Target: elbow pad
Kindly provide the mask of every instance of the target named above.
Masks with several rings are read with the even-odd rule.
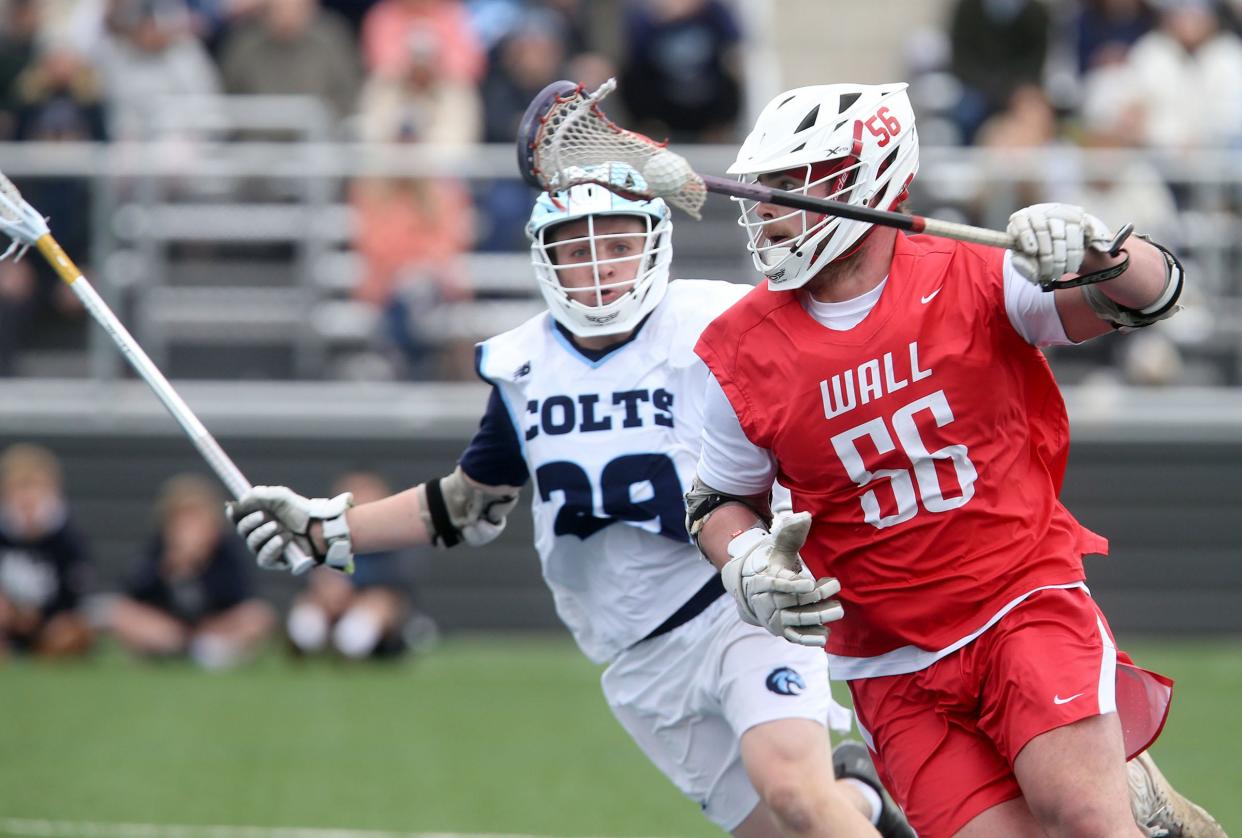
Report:
[[[1178,304],[1184,284],[1184,269],[1181,263],[1169,249],[1145,236],[1139,236],[1161,251],[1166,265],[1166,283],[1161,295],[1150,305],[1142,309],[1134,309],[1119,305],[1101,291],[1097,285],[1083,285],[1082,293],[1097,316],[1109,323],[1116,329],[1127,330],[1145,327],[1172,316],[1181,308]]]
[[[690,489],[685,496],[685,502],[687,509],[686,528],[687,532],[697,545],[699,532],[714,510],[728,503],[739,503],[750,509],[763,521],[771,522],[771,515],[769,511],[756,508],[753,499],[722,493],[708,486],[696,475]]]
[[[447,548],[463,542],[472,546],[478,546],[494,540],[505,528],[508,513],[517,505],[519,488],[506,486],[496,487],[484,486],[469,480],[459,466],[451,474],[418,486],[421,516],[434,545]]]

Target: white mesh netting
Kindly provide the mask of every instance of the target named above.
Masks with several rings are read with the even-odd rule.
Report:
[[[14,184],[0,172],[0,235],[8,236],[11,240],[7,247],[0,254],[0,261],[13,257],[20,259],[28,247],[36,243],[41,236],[49,232],[45,219],[24,200]]]
[[[610,80],[593,93],[587,94],[580,90],[573,95],[556,101],[549,110],[534,138],[533,159],[536,174],[550,191],[561,191],[577,183],[592,181],[612,189],[614,185],[583,176],[583,169],[608,163],[625,163],[637,170],[647,183],[647,189],[633,189],[628,194],[645,197],[659,197],[697,219],[707,194],[704,183],[684,159],[644,135],[622,129],[606,117],[597,104],[615,88],[615,82]]]

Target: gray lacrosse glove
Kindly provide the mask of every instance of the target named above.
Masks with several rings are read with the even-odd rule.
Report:
[[[806,511],[777,518],[771,533],[756,527],[739,534],[727,545],[731,560],[722,568],[721,577],[725,588],[733,596],[741,619],[749,624],[765,628],[774,635],[800,645],[825,646],[829,632],[824,624],[841,619],[844,614],[842,604],[832,596],[840,591],[840,583],[834,578],[815,579],[798,555],[811,526],[811,515]]]
[[[226,512],[253,553],[259,566],[271,570],[285,570],[291,568],[284,556],[284,549],[292,540],[317,562],[351,574],[354,568],[352,544],[345,513],[353,504],[352,493],[344,493],[330,499],[322,498],[308,499],[283,486],[255,486],[239,500],[226,504]],[[323,535],[327,548],[324,552],[317,551],[309,535],[310,524],[315,521],[322,521]]]
[[[1028,206],[1010,215],[1007,231],[1017,243],[1012,260],[1013,268],[1029,282],[1046,288],[1066,274],[1077,274],[1088,249],[1107,251],[1113,235],[1104,223],[1078,206],[1058,203],[1045,203]]]

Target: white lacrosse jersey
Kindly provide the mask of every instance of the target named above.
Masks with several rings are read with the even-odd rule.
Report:
[[[596,663],[604,663],[653,632],[717,574],[687,537],[683,496],[693,481],[699,453],[707,369],[692,351],[704,326],[749,291],[748,286],[716,281],[678,280],[670,283],[665,297],[629,340],[601,354],[580,351],[547,312],[478,345],[477,363],[480,376],[495,386],[488,414],[460,463],[466,474],[485,485],[520,485],[533,477],[532,509],[537,551],[558,612],[583,652]]]

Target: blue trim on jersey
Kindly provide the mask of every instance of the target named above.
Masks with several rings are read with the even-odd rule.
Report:
[[[568,331],[552,318],[548,318],[549,327],[555,339],[572,355],[593,369],[597,369],[617,354],[635,340],[651,315],[649,313],[625,340],[603,350],[587,350],[574,344]]]
[[[483,374],[483,362],[486,349],[486,344],[481,342],[475,345],[474,360],[474,364],[476,375],[482,380],[488,383],[492,382]]]

